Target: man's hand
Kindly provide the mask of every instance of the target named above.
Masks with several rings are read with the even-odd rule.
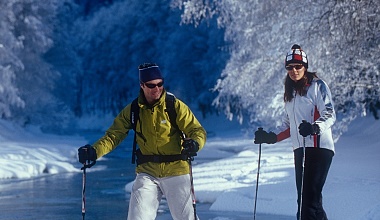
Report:
[[[95,149],[90,145],[86,145],[81,147],[78,149],[78,154],[79,162],[85,165],[86,161],[96,161],[97,157],[97,155]]]
[[[183,147],[182,154],[186,154],[191,157],[193,156],[197,156],[197,153],[199,149],[199,144],[195,141],[192,139],[185,139],[182,144]]]

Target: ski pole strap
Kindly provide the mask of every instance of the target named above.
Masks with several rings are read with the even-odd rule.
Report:
[[[83,164],[83,168],[82,166],[81,170],[85,170],[86,168],[90,168],[97,163],[95,162],[97,161],[92,161],[91,163],[91,161],[87,164]]]
[[[168,162],[172,162],[182,160],[186,161],[187,159],[188,161],[188,156],[183,154],[169,155],[143,155],[139,149],[136,151],[137,161],[137,165],[138,165],[149,162],[159,163]]]
[[[134,134],[133,148],[132,153],[132,164],[135,164],[136,160],[136,150],[137,152],[136,148],[137,150],[136,144],[137,146],[136,139],[136,131]]]

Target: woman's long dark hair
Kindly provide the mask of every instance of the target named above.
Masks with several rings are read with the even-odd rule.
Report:
[[[284,101],[286,102],[290,102],[294,97],[294,92],[295,90],[296,94],[303,96],[306,95],[308,87],[309,87],[311,82],[312,82],[313,78],[318,78],[316,72],[308,72],[306,69],[306,71],[303,78],[296,82],[293,81],[289,76],[289,74],[288,73],[285,79],[285,84]]]

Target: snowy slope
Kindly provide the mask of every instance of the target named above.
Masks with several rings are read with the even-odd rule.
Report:
[[[49,135],[42,133],[37,129],[30,129],[26,130],[16,126],[6,121],[0,121],[0,179],[9,178],[30,178],[45,174],[54,174],[62,172],[79,172],[78,169],[73,166],[74,159],[76,156],[76,147],[81,146],[87,142],[81,137]]]
[[[194,179],[197,201],[203,203],[210,203],[212,211],[226,211],[253,212],[257,172],[258,145],[254,144],[251,136],[242,135],[238,127],[222,120],[218,122],[213,119],[209,119],[202,122],[207,131],[211,134],[206,145],[194,162]],[[361,220],[369,220],[380,219],[380,159],[380,137],[377,133],[380,129],[380,121],[376,121],[371,118],[360,118],[351,125],[348,132],[342,136],[336,145],[336,153],[324,190],[324,202],[326,211],[330,219]],[[24,130],[1,120],[0,125],[0,178],[31,178],[47,173],[78,172],[76,154],[77,147],[85,144],[86,140],[80,137],[47,135],[35,130]],[[294,216],[296,211],[296,195],[293,166],[293,155],[289,140],[272,145],[262,145],[262,151],[260,179],[258,195],[257,212],[281,215]],[[129,191],[132,183],[128,183],[125,190]]]

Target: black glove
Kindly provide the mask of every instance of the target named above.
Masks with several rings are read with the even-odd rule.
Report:
[[[298,128],[299,130],[300,135],[302,135],[304,137],[311,135],[319,134],[320,130],[318,125],[316,124],[312,124],[304,120],[303,120],[301,124],[300,124]]]
[[[87,144],[88,145],[83,146],[78,149],[78,154],[79,162],[85,165],[86,161],[96,161],[97,157],[96,151],[95,150],[92,146]]]
[[[196,156],[199,149],[199,144],[195,141],[192,139],[186,139],[182,144],[183,147],[182,154],[185,154],[191,157]]]
[[[257,144],[265,143],[269,144],[273,144],[277,142],[277,135],[273,132],[269,132],[269,133],[263,130],[264,129],[260,127],[255,133],[255,138],[254,143]]]

